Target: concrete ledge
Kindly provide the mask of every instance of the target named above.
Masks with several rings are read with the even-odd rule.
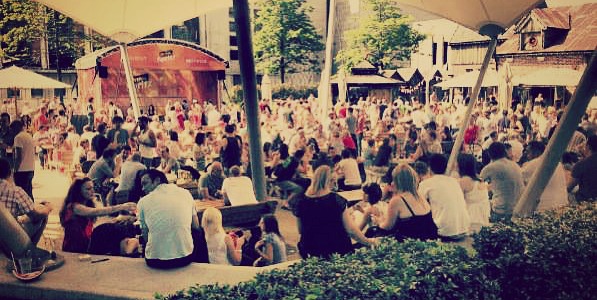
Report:
[[[109,256],[92,256],[92,260],[109,257],[108,261],[93,263],[89,261],[82,262],[78,260],[78,254],[68,253],[62,253],[66,261],[63,266],[57,269],[43,274],[38,280],[30,282],[21,282],[3,268],[0,272],[0,299],[102,299],[153,299],[156,292],[165,295],[196,285],[218,284],[236,284],[253,279],[256,274],[269,270],[279,268],[286,268],[297,261],[293,261],[263,268],[201,264],[192,264],[183,268],[171,270],[159,270],[148,268],[142,258],[132,258]],[[3,261],[7,261],[5,257],[1,257]]]

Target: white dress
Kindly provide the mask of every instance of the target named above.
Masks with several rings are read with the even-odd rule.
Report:
[[[233,265],[228,260],[226,243],[225,242],[225,238],[226,234],[224,232],[220,232],[214,235],[205,234],[207,244],[209,260],[209,263],[212,264]]]
[[[483,225],[488,227],[489,223],[490,209],[491,211],[489,200],[488,193],[487,189],[483,189],[478,186],[483,183],[474,180],[474,184],[472,189],[464,194],[471,223],[471,233],[478,233]]]

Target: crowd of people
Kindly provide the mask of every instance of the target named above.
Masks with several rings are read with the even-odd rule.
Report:
[[[295,100],[260,101],[261,138],[269,192],[277,191],[284,200],[282,206],[296,214],[301,237],[298,246],[301,255],[327,257],[334,253],[346,253],[355,249],[352,240],[364,245],[377,244],[375,237],[389,235],[397,238],[440,239],[446,242],[460,241],[493,222],[508,222],[527,181],[540,163],[543,152],[563,112],[536,102],[501,110],[492,97],[478,103],[466,130],[459,132],[466,108],[463,104],[433,101],[426,105],[414,101],[368,98],[349,103],[338,103],[325,111],[314,97]],[[161,268],[182,266],[194,261],[229,264],[264,265],[286,261],[286,246],[274,216],[264,216],[260,224],[261,230],[252,230],[252,234],[229,234],[224,231],[219,209],[207,209],[199,221],[193,201],[220,201],[227,206],[257,203],[251,180],[247,127],[242,107],[233,103],[217,106],[206,101],[169,101],[163,106],[143,106],[143,115],[136,121],[131,108],[125,110],[111,102],[100,110],[92,100],[64,105],[49,101],[29,120],[21,118],[11,122],[11,115],[2,114],[0,125],[1,185],[0,198],[16,217],[27,215],[34,221],[42,220],[52,209],[50,205],[34,203],[32,188],[36,156],[43,168],[67,153],[72,154],[72,166],[87,176],[74,181],[59,213],[65,230],[63,250],[77,252],[109,251],[113,254],[137,255],[141,247],[148,265]],[[583,201],[594,202],[597,197],[597,177],[591,175],[597,168],[597,111],[584,117],[540,200],[537,211],[544,211]],[[93,226],[96,216],[113,215],[120,213],[136,215],[140,225],[140,231],[129,221]],[[455,170],[447,170],[447,157],[458,134],[465,135]],[[175,182],[186,172],[198,180],[196,197]],[[363,200],[353,207],[336,192],[363,189]],[[71,123],[72,115],[87,114],[87,121],[80,135]],[[106,242],[93,241],[95,234]],[[13,174],[14,184],[6,180]]]

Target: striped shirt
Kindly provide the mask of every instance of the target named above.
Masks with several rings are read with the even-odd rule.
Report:
[[[0,179],[0,201],[11,213],[15,218],[21,215],[27,214],[33,210],[33,202],[31,199],[23,189],[4,179]]]

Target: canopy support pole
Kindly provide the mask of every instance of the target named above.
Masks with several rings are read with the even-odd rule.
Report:
[[[332,61],[334,32],[336,0],[329,0],[329,11],[327,28],[325,52],[325,57],[324,66],[318,90],[318,99],[320,107],[320,121],[322,125],[326,123],[328,118],[328,112],[331,101],[331,90],[330,79],[332,70]],[[327,126],[324,125],[324,130],[327,131]]]
[[[237,25],[236,30],[238,38],[239,54],[240,71],[242,82],[248,133],[249,137],[250,159],[253,185],[255,190],[256,198],[260,201],[265,201],[267,196],[266,190],[265,173],[263,161],[262,145],[260,134],[259,110],[257,98],[256,80],[251,31],[251,26],[249,20],[249,9],[248,0],[234,0],[233,2],[235,21]]]
[[[530,215],[536,208],[542,195],[544,190],[561,160],[563,154],[567,148],[569,142],[597,89],[597,48],[593,52],[590,60],[573,95],[571,100],[566,108],[557,128],[549,142],[545,151],[541,158],[542,160],[539,166],[533,174],[529,182],[518,201],[513,214],[518,217],[522,217]]]
[[[451,153],[449,158],[448,163],[446,170],[446,175],[450,175],[451,172],[454,166],[464,140],[464,133],[470,121],[474,105],[478,98],[480,90],[486,71],[488,68],[490,60],[494,53],[495,49],[497,45],[497,35],[492,36],[477,79],[467,107],[464,120],[463,120]]]
[[[137,120],[141,115],[139,106],[139,102],[135,85],[134,86],[134,81],[132,73],[132,69],[130,65],[130,62],[127,50],[127,47],[125,43],[120,44],[121,55],[121,59],[124,70],[128,89],[129,97],[131,101],[134,115]]]

